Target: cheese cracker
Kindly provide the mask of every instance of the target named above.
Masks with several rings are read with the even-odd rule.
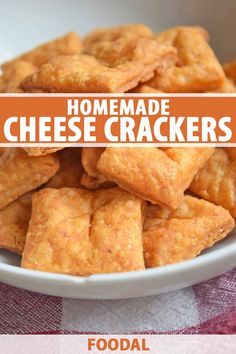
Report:
[[[193,258],[200,254],[203,250],[214,245],[214,243],[224,238],[234,228],[234,221],[227,210],[206,201],[189,196],[185,196],[178,208],[174,212],[158,206],[150,205],[147,210],[146,218],[144,222],[144,230],[143,235],[144,243],[144,251],[145,263],[147,267],[156,267],[176,263]]]
[[[37,157],[29,157],[23,149],[19,148],[7,148],[2,150],[2,154],[0,157],[0,210],[20,196],[44,184],[56,173],[59,168],[59,162],[57,157],[52,155]]]
[[[173,47],[169,46],[160,46],[154,40],[142,40],[122,43],[117,47],[109,42],[107,42],[105,53],[101,52],[97,54],[98,59],[90,55],[70,56],[60,56],[51,60],[47,64],[43,65],[39,71],[26,78],[21,84],[21,88],[26,92],[48,92],[99,93],[125,92],[137,86],[139,82],[145,82],[151,78],[156,70],[164,71],[176,57],[176,53]]]
[[[232,216],[236,218],[236,152],[236,148],[217,148],[214,153],[203,168],[199,172],[194,179],[190,186],[190,191],[196,195],[218,205],[220,205],[229,210]]]
[[[134,194],[155,204],[163,204],[172,208],[176,208],[182,200],[184,192],[189,186],[194,176],[203,166],[214,150],[210,148],[190,148],[186,149],[180,148],[168,148],[162,150],[154,147],[150,148],[107,148],[101,156],[98,162],[97,168],[107,179],[116,183],[124,189]]]
[[[222,86],[225,76],[223,70],[214,53],[208,44],[208,33],[203,28],[197,27],[177,27],[168,30],[157,35],[156,40],[159,44],[173,45],[177,48],[178,54],[178,64],[168,69],[168,71],[162,75],[156,74],[154,78],[148,82],[148,85],[165,92],[182,93],[206,92],[216,90]]]
[[[33,196],[32,215],[22,260],[22,267],[39,270],[60,273],[79,275],[87,275],[97,273],[119,272],[143,269],[144,265],[142,243],[142,201],[134,196],[117,188],[102,192],[93,193],[85,190],[72,188],[50,189],[45,188]]]

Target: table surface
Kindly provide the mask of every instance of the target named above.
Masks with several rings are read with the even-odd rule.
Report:
[[[180,333],[184,334],[220,333],[229,334],[236,333],[236,269],[209,281],[184,289],[160,295],[127,300],[106,300],[102,301],[82,300],[77,300],[46,296],[15,288],[1,283],[0,288],[0,334],[49,334],[72,333],[115,333],[119,334],[132,333]]]

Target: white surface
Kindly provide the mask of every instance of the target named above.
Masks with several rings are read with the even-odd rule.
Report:
[[[78,31],[82,35],[99,26],[109,26],[132,22],[140,22],[148,24],[156,31],[173,26],[182,24],[189,25],[203,25],[210,31],[212,39],[212,45],[222,60],[229,60],[236,57],[236,50],[234,45],[236,28],[235,16],[236,10],[236,0],[230,0],[200,0],[121,0],[117,1],[107,0],[40,0],[20,0],[10,1],[0,0],[1,11],[0,16],[0,59],[5,60],[49,39],[71,30]],[[236,265],[236,233],[205,253],[193,260],[170,266],[137,272],[105,275],[98,275],[85,278],[30,271],[19,267],[19,257],[0,249],[0,280],[11,285],[47,294],[84,299],[112,299],[137,297],[156,294],[182,288],[208,279],[232,268]]]

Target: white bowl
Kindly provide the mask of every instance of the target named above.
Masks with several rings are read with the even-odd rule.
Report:
[[[44,0],[40,2],[36,0],[25,0],[21,8],[21,2],[16,1],[4,1],[1,7],[0,20],[0,60],[5,60],[33,47],[37,44],[72,30],[78,31],[82,35],[97,27],[112,26],[124,23],[134,23],[141,22],[151,26],[154,30],[158,31],[176,25],[203,25],[210,31],[213,46],[221,61],[233,59],[236,55],[235,39],[236,27],[235,15],[236,11],[236,0],[224,0],[224,4],[219,0],[122,0],[118,1],[106,0]],[[88,277],[77,277],[27,270],[19,267],[20,258],[6,251],[0,250],[0,280],[11,285],[45,294],[84,299],[112,299],[136,297],[156,294],[182,288],[208,279],[233,268],[236,264],[236,231],[232,235],[195,259],[174,265],[135,272],[112,274],[96,275]]]
[[[236,265],[236,232],[223,241],[195,259],[173,265],[133,272],[95,275],[87,277],[78,277],[23,269],[19,267],[20,258],[6,251],[0,251],[0,281],[21,288],[45,294],[71,298],[86,299],[113,299],[132,298],[157,294],[183,288],[204,281],[231,269]]]

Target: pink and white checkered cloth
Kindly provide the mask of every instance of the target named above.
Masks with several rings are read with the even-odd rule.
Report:
[[[229,334],[236,333],[236,269],[221,276],[201,284],[181,290],[161,295],[127,300],[108,300],[104,301],[76,300],[41,295],[0,284],[0,334],[46,334],[79,333],[125,334],[130,333],[175,333],[187,334],[206,333],[220,333]]]

